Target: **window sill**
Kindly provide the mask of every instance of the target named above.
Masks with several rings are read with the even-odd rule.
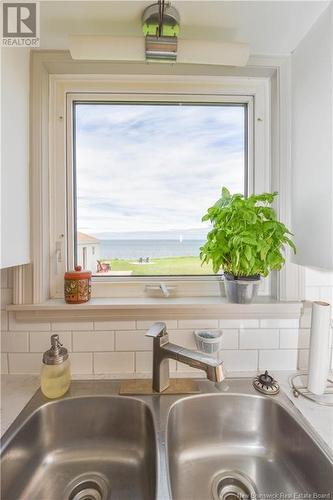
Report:
[[[252,304],[234,304],[226,302],[226,298],[216,297],[181,297],[177,298],[95,298],[84,304],[66,304],[63,299],[52,299],[40,304],[14,305],[7,306],[7,310],[13,312],[18,321],[44,321],[103,320],[112,319],[116,320],[143,319],[153,320],[157,319],[218,319],[222,318],[229,319],[260,319],[299,318],[303,306],[302,302],[279,302],[267,297],[260,297]]]

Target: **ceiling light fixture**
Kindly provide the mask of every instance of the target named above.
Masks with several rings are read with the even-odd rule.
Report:
[[[166,5],[164,0],[159,0],[158,3],[151,5],[144,10],[142,18],[143,32],[145,36],[145,52],[146,60],[171,61],[177,61],[177,56],[178,36],[179,32],[180,18],[178,11],[168,3]]]
[[[246,66],[249,56],[249,45],[244,43],[229,43],[216,41],[198,40],[192,40],[179,38],[180,26],[180,17],[178,12],[174,7],[162,0],[149,6],[143,11],[142,22],[144,37],[116,37],[108,35],[69,35],[69,48],[73,59],[96,60],[131,61],[177,62],[179,63]]]

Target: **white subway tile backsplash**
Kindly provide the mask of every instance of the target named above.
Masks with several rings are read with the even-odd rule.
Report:
[[[222,350],[220,354],[220,359],[224,361],[225,369],[226,367],[227,372],[238,371],[250,371],[258,369],[258,350]]]
[[[239,334],[237,329],[223,329],[222,332],[222,349],[238,349],[239,347]]]
[[[8,372],[8,357],[7,353],[1,353],[1,365],[0,370],[1,374],[7,374]]]
[[[261,319],[260,322],[260,327],[263,328],[298,328],[299,326],[299,319]]]
[[[135,366],[137,373],[150,373],[152,366],[151,340],[144,337],[144,333],[156,321],[85,321],[59,322],[26,322],[16,321],[14,315],[5,311],[5,305],[12,301],[13,274],[11,270],[1,270],[1,282],[3,307],[1,312],[2,348],[10,352],[1,354],[2,368],[5,372],[9,369],[10,373],[39,373],[41,366],[41,353],[48,348],[50,333],[59,332],[66,347],[70,349],[72,336],[74,340],[73,350],[70,354],[73,374],[91,374],[95,363],[95,372],[101,374],[108,373],[120,375],[133,374]],[[296,364],[301,369],[307,369],[307,364],[311,319],[311,307],[306,307],[299,321],[294,319],[232,319],[180,320],[174,319],[165,321],[170,334],[170,341],[195,350],[193,330],[222,328],[223,332],[223,350],[221,354],[229,371],[257,371],[259,361],[260,369],[296,369]],[[322,300],[333,301],[333,273],[306,269],[306,299],[311,300]],[[178,373],[204,375],[199,372],[170,360],[170,371],[178,369]],[[278,329],[278,343],[276,343]]]
[[[167,333],[169,333],[169,338],[170,342],[174,343],[186,348],[197,350],[193,330],[171,330]]]
[[[136,331],[115,331],[115,351],[147,351],[152,349],[152,337],[145,337],[145,331],[138,330]]]
[[[64,322],[57,321],[57,322],[52,323],[52,330],[55,331],[73,331],[71,330],[81,331],[85,330],[86,331],[93,330],[93,322],[82,321]]]
[[[124,374],[133,372],[135,367],[134,358],[134,352],[109,352],[99,353],[93,353],[94,359],[94,373],[99,374],[120,373],[124,373]]]
[[[222,328],[235,328],[239,329],[250,328],[259,328],[259,320],[255,319],[223,319],[219,320],[219,327]]]
[[[100,330],[104,331],[109,330],[135,330],[136,328],[136,322],[134,321],[96,321],[95,320],[94,325],[95,330]]]
[[[51,327],[50,323],[46,322],[26,322],[16,321],[15,318],[14,314],[10,312],[9,315],[9,330],[14,331],[43,331],[41,332],[50,331]]]
[[[115,341],[115,335],[113,331],[95,331],[91,332],[81,331],[73,331],[73,352],[80,352],[84,351],[87,352],[110,351],[114,351]]]
[[[8,353],[9,367],[9,372],[12,374],[27,374],[29,373],[36,374],[40,373],[42,365],[42,358],[41,353]]]
[[[177,320],[162,320],[150,321],[152,320],[147,321],[141,320],[137,320],[136,323],[136,328],[139,330],[147,330],[156,322],[162,322],[166,324],[168,330],[175,329],[177,328]]]
[[[297,367],[298,353],[297,349],[291,350],[284,349],[286,350],[259,350],[259,369],[271,371],[272,370],[296,370]]]
[[[152,372],[152,352],[150,351],[144,352],[146,351],[142,351],[140,352],[136,352],[135,355],[135,360],[136,372],[143,373],[148,373]]]
[[[29,341],[27,332],[1,332],[1,352],[29,352]]]
[[[42,353],[50,348],[51,343],[50,338],[52,334],[58,334],[60,341],[68,351],[72,351],[72,343],[71,332],[67,331],[63,331],[55,332],[57,331],[49,332],[50,331],[45,332],[41,332],[37,331],[37,332],[29,332],[30,348],[30,352],[38,352]]]
[[[71,372],[73,375],[78,374],[92,374],[93,372],[93,354],[91,353],[71,353],[70,356]]]
[[[5,305],[12,301],[12,270],[2,270],[1,274],[3,306],[1,312],[1,325],[2,331],[1,342],[3,351],[1,355],[2,371],[12,373],[39,373],[42,365],[41,353],[49,347],[51,333],[59,333],[61,340],[70,351],[71,369],[73,375],[108,374],[118,377],[137,374],[149,375],[152,370],[152,340],[145,337],[145,333],[155,321],[145,320],[75,321],[55,321],[51,323],[42,321],[28,322],[16,321],[14,314],[5,312]],[[241,319],[236,317],[232,319],[176,319],[160,320],[166,323],[171,341],[191,349],[196,349],[193,331],[197,329],[223,329],[222,343],[223,349],[218,357],[224,360],[227,371],[234,372],[265,370],[282,370],[307,369],[308,354],[311,319],[311,303],[304,308],[300,319]],[[312,300],[322,300],[333,301],[333,274],[315,270],[306,270],[306,298]],[[205,376],[204,372],[199,371],[170,359],[170,371],[180,376]]]
[[[297,349],[298,347],[299,335],[299,330],[297,329],[281,329],[280,332],[280,348],[283,349]]]
[[[278,329],[248,329],[240,331],[240,349],[256,349],[279,348],[279,333]]]
[[[178,328],[181,329],[192,329],[211,328],[218,328],[218,320],[212,319],[201,319],[189,320],[185,319],[187,320],[178,320]]]

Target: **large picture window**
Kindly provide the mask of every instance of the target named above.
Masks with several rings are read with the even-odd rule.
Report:
[[[95,275],[103,277],[122,276],[189,276],[214,274],[210,266],[201,266],[199,253],[210,227],[201,221],[202,216],[219,196],[221,187],[226,186],[233,192],[247,193],[248,179],[248,155],[247,104],[237,103],[143,102],[111,102],[77,101],[73,103],[74,213],[74,254],[76,262],[92,270]]]

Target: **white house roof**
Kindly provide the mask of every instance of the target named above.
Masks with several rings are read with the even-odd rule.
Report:
[[[81,232],[77,232],[77,239],[78,243],[99,243],[100,240],[94,237]]]

